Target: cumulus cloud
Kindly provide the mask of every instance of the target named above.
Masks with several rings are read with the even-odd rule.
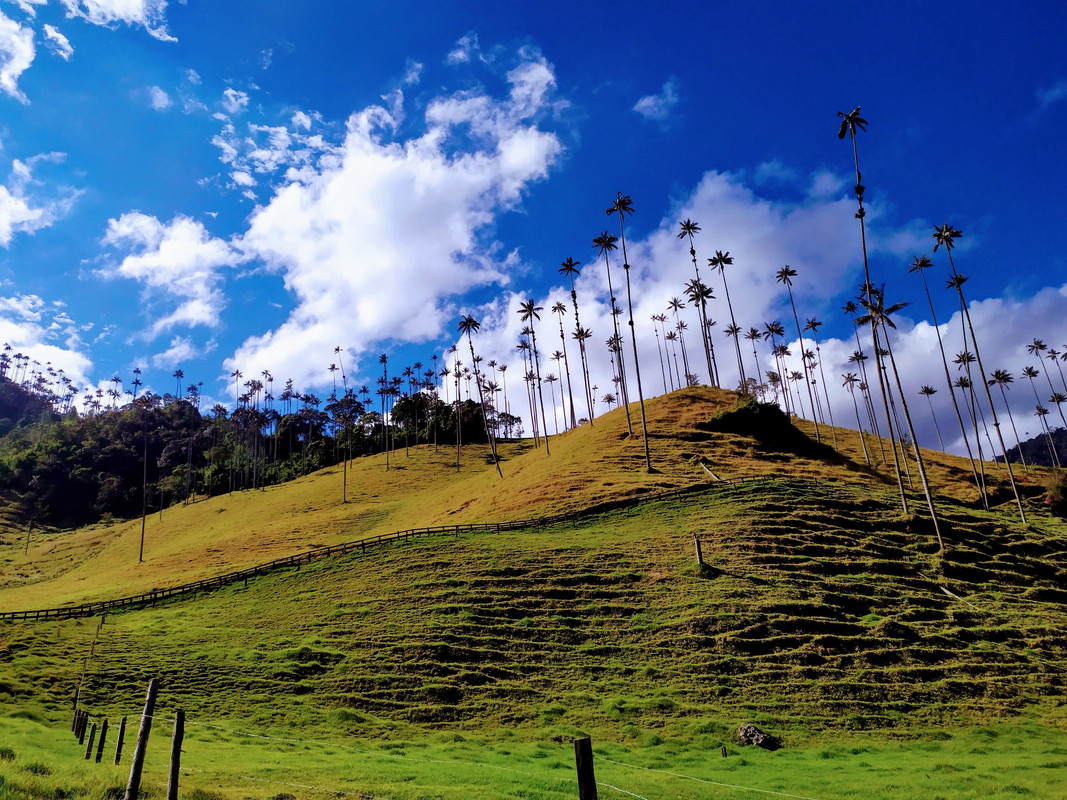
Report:
[[[453,49],[446,55],[446,63],[453,65],[472,62],[472,57],[479,55],[479,45],[477,33],[470,33],[460,38]]]
[[[163,41],[177,41],[166,31],[165,14],[168,0],[60,0],[69,17],[82,19],[92,24],[108,27],[121,23],[134,27],[141,27],[152,36]]]
[[[24,103],[29,102],[18,86],[18,79],[31,65],[35,57],[34,34],[31,28],[22,26],[5,15],[0,10],[0,91]]]
[[[138,212],[130,212],[109,221],[103,244],[133,251],[118,264],[102,271],[105,276],[130,278],[142,284],[152,313],[156,315],[147,332],[150,338],[174,327],[219,326],[226,301],[220,286],[222,280],[221,269],[241,263],[242,257],[228,242],[212,237],[201,223],[185,216],[178,216],[166,224],[151,216]]]
[[[419,83],[423,69],[423,64],[409,59],[402,83],[406,85],[415,85]]]
[[[152,85],[148,90],[148,94],[149,106],[156,111],[164,111],[171,107],[172,101],[167,92],[158,86]]]
[[[222,105],[227,114],[236,115],[244,111],[248,104],[249,100],[247,93],[231,88],[226,88],[223,93]]]
[[[665,82],[659,94],[644,96],[635,103],[632,110],[649,120],[663,122],[667,120],[679,102],[676,81],[672,78]]]
[[[49,226],[67,214],[80,193],[68,187],[60,187],[52,191],[54,195],[49,198],[33,175],[33,166],[42,161],[62,161],[63,153],[40,154],[26,161],[13,160],[12,169],[6,185],[0,185],[0,247],[7,247],[16,233],[31,233]]]
[[[66,36],[52,25],[47,24],[42,27],[46,38],[46,43],[51,51],[63,59],[69,61],[73,54],[73,48]]]
[[[282,276],[296,306],[281,327],[248,339],[225,365],[226,371],[269,369],[301,380],[317,379],[321,370],[307,363],[307,351],[329,352],[339,344],[355,358],[384,339],[417,342],[434,339],[452,321],[452,298],[478,286],[506,283],[513,263],[492,240],[494,216],[516,206],[530,182],[544,178],[563,148],[555,135],[538,127],[536,120],[547,106],[555,81],[552,68],[536,51],[523,51],[507,75],[508,95],[501,99],[475,89],[435,98],[425,107],[425,132],[415,138],[394,140],[403,95],[391,95],[389,107],[373,105],[350,116],[342,142],[319,142],[313,156],[308,156],[308,142],[291,131],[260,130],[262,141],[252,148],[244,138],[235,139],[222,158],[281,173],[283,181],[270,200],[255,211],[239,246]]]
[[[197,346],[190,337],[176,336],[171,339],[169,347],[164,351],[154,354],[151,359],[152,365],[158,369],[172,369],[191,359],[200,357],[213,351],[217,345],[213,340],[201,347]]]
[[[83,352],[84,347],[75,324],[66,313],[47,303],[39,296],[31,294],[0,298],[0,346],[11,357],[18,354],[28,357],[31,370],[33,362],[49,366],[57,371],[61,370],[75,387],[87,382],[93,364]],[[58,384],[54,389],[60,391]]]

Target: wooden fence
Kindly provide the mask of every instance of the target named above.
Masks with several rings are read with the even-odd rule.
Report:
[[[114,609],[152,605],[161,600],[216,589],[226,585],[247,580],[278,569],[307,564],[317,559],[356,552],[366,552],[367,548],[420,537],[479,532],[495,532],[542,527],[576,521],[596,514],[646,503],[706,492],[714,489],[747,483],[778,480],[768,476],[754,476],[697,484],[687,487],[643,494],[602,503],[573,512],[529,519],[504,522],[414,528],[317,548],[241,570],[173,587],[152,590],[142,594],[66,607],[20,611],[0,612],[0,620],[46,620],[92,616]],[[815,479],[788,479],[788,483],[814,482]]]

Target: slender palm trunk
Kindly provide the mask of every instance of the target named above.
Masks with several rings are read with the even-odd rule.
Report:
[[[863,191],[860,168],[858,162],[858,150],[854,127],[850,131],[854,152],[856,183],[855,189],[858,202],[858,211],[856,215],[860,222],[861,228],[861,240],[865,277],[865,286],[868,303],[872,302],[872,288],[866,244],[865,225],[865,211],[863,205]],[[889,430],[889,437],[892,444],[894,440],[889,405],[886,392],[885,382],[880,368],[877,369],[880,389]],[[909,512],[908,505],[895,447],[893,447],[894,463],[898,486],[903,510],[905,514]],[[877,330],[877,325],[872,318],[871,327],[876,362],[880,361]]]
[[[620,346],[618,355],[620,382],[619,387],[626,410],[628,433],[632,436],[633,430],[628,405],[629,401],[626,383],[624,362]],[[621,335],[618,324],[618,319],[615,313],[616,305],[611,278],[610,265],[607,250],[603,250],[609,287],[609,295],[614,333],[617,341],[621,342]]]
[[[706,301],[702,296],[697,306],[698,310],[698,318],[701,328],[701,336],[705,352],[709,377],[709,384],[718,387],[718,378],[714,365],[710,340],[710,332],[707,325]],[[690,251],[697,282],[700,283],[699,270],[692,236],[690,233]]]
[[[997,434],[1003,457],[1022,522],[1026,524],[1025,512],[1022,504],[1021,499],[1010,462],[1007,457],[1006,449],[995,408],[992,401],[992,397],[987,380],[969,311],[964,300],[961,286],[957,284],[957,290],[964,309],[964,313],[971,336],[971,341],[974,346],[980,377],[987,396],[987,400],[990,406],[993,425]],[[953,273],[956,273],[951,254],[951,249],[947,249]]]
[[[627,293],[629,319],[628,323],[630,328],[639,401],[640,412],[647,472],[651,472],[652,468],[648,438],[646,416],[636,340],[636,333],[633,316],[631,286],[629,274],[630,266],[627,259],[625,238],[624,233],[621,237]],[[622,217],[620,212],[620,229],[622,232]]]
[[[1009,404],[1007,400],[1004,385],[1003,383],[998,383],[1013,432],[1016,439],[1016,447],[1018,451],[1020,459],[1026,471],[1028,472],[1028,467],[1021,447],[1021,443]]]
[[[899,372],[895,364],[895,359],[887,331],[886,333],[886,343],[901,405],[912,441],[912,446],[919,473],[920,480],[926,497],[940,550],[944,551],[944,545],[940,531],[937,513],[933,503],[932,494],[919,444],[917,438],[901,383]]]
[[[740,348],[738,335],[736,332],[733,337],[735,344],[735,348],[739,370],[740,382],[741,386],[747,386],[747,381],[743,365]],[[731,325],[736,329],[736,322],[732,308],[732,304],[728,288],[728,284],[726,279],[724,266],[720,266],[720,273],[722,277],[731,320]]]
[[[934,423],[938,438],[941,451],[946,452],[945,446],[941,435],[932,403],[932,395],[926,394],[927,398],[933,423]]]
[[[836,427],[833,419],[832,412],[828,395],[828,385],[826,381],[820,347],[816,336],[813,329],[813,339],[815,343],[816,351],[821,378],[823,382],[823,392],[826,403],[827,413],[829,417],[833,440],[834,449],[838,450],[838,444],[836,434]]]
[[[1043,415],[1038,415],[1041,427],[1046,439],[1053,465],[1059,468],[1060,464],[1055,445],[1047,422]],[[1036,386],[1034,385],[1033,378],[1028,376],[1035,398],[1037,406],[1041,407],[1041,402],[1036,390]]]
[[[567,386],[570,412],[570,426],[573,430],[577,426],[572,387],[571,375],[569,369],[569,363],[561,314],[559,318],[560,333]],[[562,386],[561,388],[561,402],[562,400]]]
[[[666,372],[664,368],[664,364],[662,343],[660,339],[659,328],[654,320],[654,328],[657,341],[657,347],[659,356],[659,360],[661,368],[661,376],[663,384],[663,393],[667,395],[667,385]]]
[[[865,460],[869,467],[871,463],[863,433],[863,430],[860,418],[858,403],[855,397],[855,390],[850,387],[849,391],[852,396],[857,424],[857,429],[860,436],[862,449],[864,454]]]
[[[580,359],[583,369],[584,382],[588,411],[589,424],[592,428],[593,422],[593,402],[591,389],[591,385],[584,341],[579,338]],[[576,328],[576,332],[581,330],[578,305],[576,297],[573,275],[571,275],[571,296],[574,309]]]
[[[1045,360],[1040,350],[1037,351],[1038,359],[1041,365],[1041,369],[1045,376],[1050,388],[1050,391],[1054,396],[1056,392],[1045,364]],[[1067,429],[1067,419],[1065,419],[1062,407],[1059,403],[1056,403],[1058,413],[1065,429]]]
[[[787,283],[787,288],[795,321],[797,327],[800,344],[801,362],[805,377],[805,382],[812,411],[813,421],[815,428],[817,442],[821,442],[821,436],[818,421],[815,414],[815,404],[811,389],[811,381],[806,360],[803,356],[804,352],[804,342],[801,328],[799,324],[799,319],[791,291],[791,287]]]
[[[475,355],[472,338],[469,329],[467,333],[472,362],[475,366],[475,382],[478,388],[479,398],[482,410],[483,423],[487,439],[490,445],[494,463],[498,471],[499,477],[503,478],[496,447],[495,437],[489,428],[487,417],[487,410],[483,392],[482,382]]]
[[[541,408],[541,419],[543,427],[546,454],[550,455],[548,431],[544,405],[541,379],[539,369],[539,360],[534,326],[532,317],[530,327],[531,331],[532,359],[534,363],[535,371],[537,382],[537,393]]]

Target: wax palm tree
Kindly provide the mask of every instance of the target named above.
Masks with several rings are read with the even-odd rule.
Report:
[[[698,322],[703,330],[702,341],[706,355],[709,360],[709,382],[715,386],[719,386],[719,376],[714,351],[714,347],[711,329],[715,323],[707,317],[706,306],[708,300],[714,299],[712,289],[698,279],[693,279],[688,282],[684,291],[689,301],[698,310]]]
[[[550,386],[550,397],[552,405],[552,414],[554,421],[554,429],[557,437],[559,433],[558,426],[558,415],[555,406],[554,385],[559,379],[554,373],[550,373],[545,376],[545,382],[548,382]]]
[[[184,371],[181,369],[176,369],[172,375],[176,380],[176,389],[175,398],[180,400],[181,396],[181,382],[184,377]]]
[[[713,353],[713,344],[707,331],[707,320],[706,301],[713,298],[710,288],[705,293],[690,297],[691,302],[698,305],[698,318],[701,323],[702,339],[705,352],[710,383],[714,386],[719,386],[719,379]],[[693,236],[700,231],[699,225],[688,218],[680,224],[681,230],[677,235],[679,239],[688,238],[690,245],[690,253],[694,268],[696,284],[703,286],[700,278]]]
[[[461,320],[458,327],[459,334],[467,336],[474,368],[475,382],[478,388],[480,402],[482,409],[483,423],[486,435],[490,445],[494,463],[498,471],[498,475],[503,478],[497,454],[495,438],[490,430],[488,420],[486,403],[482,389],[481,375],[478,366],[479,359],[475,355],[473,344],[472,334],[480,330],[480,323],[470,315],[466,315]]]
[[[756,342],[764,339],[764,335],[757,327],[750,327],[743,337],[752,343],[752,350],[754,359],[755,369],[754,374],[758,376],[761,372],[756,346]]]
[[[842,376],[844,379],[843,384],[851,395],[853,400],[858,432],[860,436],[863,451],[867,465],[871,464],[863,433],[862,425],[858,408],[858,403],[855,397],[855,387],[860,381],[854,373],[850,372]]]
[[[885,335],[885,341],[901,405],[912,442],[914,456],[918,467],[920,478],[926,498],[940,549],[945,548],[941,537],[936,509],[933,502],[931,489],[927,477],[924,463],[900,379],[892,349],[888,330],[897,327],[890,316],[907,306],[907,303],[897,303],[887,308],[884,303],[884,289],[868,294],[873,298],[873,302],[862,301],[870,319],[861,318],[861,322],[868,322],[874,327],[881,327]]]
[[[863,203],[865,188],[862,183],[861,172],[858,159],[857,130],[866,131],[867,121],[859,115],[860,109],[858,105],[851,113],[837,112],[841,122],[838,133],[838,138],[843,140],[847,134],[850,138],[853,146],[856,181],[854,188],[858,206],[855,216],[860,222],[861,234],[861,245],[864,268],[864,285],[867,289],[866,298],[867,302],[873,302],[872,287],[866,243],[865,226],[865,218],[866,214]],[[888,393],[883,373],[876,324],[872,320],[871,327],[880,391],[892,446],[894,439]],[[908,514],[908,507],[895,446],[892,447],[898,485],[904,512]]]
[[[558,302],[553,305],[551,310],[558,315],[560,336],[562,345],[562,356],[566,379],[567,389],[570,411],[570,427],[573,428],[577,426],[570,372],[569,371],[569,364],[565,342],[565,336],[563,326],[563,316],[566,312],[566,307],[562,302]],[[562,385],[561,387],[561,401],[562,399]]]
[[[661,375],[663,383],[663,393],[667,394],[667,371],[664,367],[664,361],[663,350],[658,323],[662,320],[666,319],[666,315],[654,314],[650,318],[653,322],[654,329],[657,341],[657,345],[660,361],[661,371]],[[669,359],[666,366],[669,370]]]
[[[803,335],[791,290],[792,280],[797,274],[796,270],[787,265],[776,272],[776,281],[786,286],[789,296],[794,316],[800,342],[801,351],[802,355],[804,351],[804,344]],[[811,382],[806,360],[801,358],[810,403],[817,441],[821,443],[821,436],[817,419],[814,411],[815,405],[811,389]]]
[[[784,337],[785,333],[784,328],[780,321],[775,320],[764,323],[764,330],[763,335],[765,339],[770,339],[772,356],[775,360],[776,370],[779,376],[785,375],[786,371],[783,361],[783,349],[788,349],[783,345],[779,345],[777,337]],[[783,393],[783,403],[787,416],[791,414],[791,405],[788,391]]]
[[[932,403],[932,397],[938,390],[928,385],[923,385],[919,393],[927,398],[933,423],[934,423],[937,434],[942,452],[946,452],[944,443],[940,431]]]
[[[1048,383],[1051,392],[1056,393],[1046,366],[1043,354],[1047,349],[1046,345],[1041,339],[1034,338],[1031,344],[1027,346],[1027,351],[1032,355],[1036,356]],[[1062,409],[1057,402],[1057,409],[1061,418],[1064,428],[1067,429],[1067,421],[1064,417]]]
[[[830,421],[835,451],[838,447],[836,433],[836,427],[833,419],[832,412],[828,395],[828,384],[825,378],[821,356],[821,351],[817,336],[817,331],[824,323],[814,318],[810,318],[806,320],[805,330],[810,330],[815,344],[815,350],[823,386],[823,393],[826,401],[827,411]]]
[[[575,315],[575,331],[574,338],[579,341],[580,358],[582,366],[590,427],[593,425],[593,395],[591,390],[589,370],[585,345],[585,341],[590,336],[578,337],[577,332],[583,329],[580,323],[578,306],[575,287],[575,277],[580,274],[577,266],[581,263],[569,257],[562,262],[558,271],[569,279],[571,287],[570,291]]]
[[[1062,367],[1058,359],[1061,359],[1061,353],[1054,348],[1049,348],[1047,357],[1055,364],[1060,375],[1064,391],[1067,392],[1067,377],[1065,377]],[[1067,361],[1067,358],[1062,359]]]
[[[733,259],[728,252],[718,251],[717,249],[715,256],[707,260],[710,267],[718,269],[723,280],[731,321],[731,327],[737,328],[736,320],[733,311],[726,278],[725,267],[733,265]],[[741,356],[739,341],[734,335],[735,347],[742,384],[746,384],[746,379]]]
[[[1039,371],[1035,367],[1027,365],[1022,370],[1022,374],[1029,379],[1035,398],[1038,415],[1042,431],[1045,435],[1047,446],[1049,450],[1053,465],[1058,467],[1060,465],[1056,448],[1052,438],[1050,430],[1045,419],[1048,410],[1042,406],[1033,380],[1040,375]]]
[[[925,276],[925,270],[934,265],[927,256],[923,255],[915,258],[910,266],[909,273],[918,273],[921,277],[928,300],[935,332],[941,353],[946,382],[961,431],[975,482],[982,496],[983,503],[988,509],[988,501],[986,493],[979,477],[978,470],[971,449],[967,432],[953,387],[951,376],[948,367],[947,358],[930,291]]]
[[[962,288],[967,279],[956,271],[952,254],[955,239],[961,236],[962,232],[946,223],[936,228],[932,236],[935,241],[935,251],[943,245],[949,258],[952,275],[947,283],[949,288],[956,289],[974,350],[980,378],[989,403],[994,428],[997,434],[1002,454],[1022,522],[1026,522],[1025,512],[1007,453],[997,413],[992,401],[992,396],[981,359],[980,351]]]
[[[685,306],[679,298],[673,297],[669,302],[668,307],[674,312],[675,322],[675,329],[679,334],[679,339],[683,365],[685,374],[688,375],[690,371],[688,363],[684,337],[681,333],[684,329],[683,322],[679,319],[678,311]]]
[[[540,318],[538,312],[544,308],[537,306],[535,300],[531,298],[525,302],[520,304],[519,314],[524,322],[529,322],[529,326],[532,351],[532,358],[537,381],[537,393],[541,408],[541,417],[544,430],[544,436],[546,448],[546,454],[550,454],[547,424],[544,407],[539,368],[539,363],[534,322]]]
[[[676,343],[679,339],[678,334],[676,330],[672,330],[665,333],[664,337],[666,342],[669,342],[670,356],[673,357],[674,365],[674,371],[678,376],[678,388],[682,388],[681,372],[678,363],[678,356]],[[668,367],[670,362],[670,357],[668,360]],[[673,390],[673,382],[672,384],[672,392]]]
[[[609,287],[610,303],[613,324],[614,336],[621,340],[621,335],[618,324],[618,314],[619,308],[616,303],[612,284],[610,268],[609,253],[616,250],[618,238],[606,231],[593,239],[593,245],[604,259]],[[626,409],[627,424],[629,435],[633,433],[628,405],[629,401],[626,383],[624,363],[620,357],[620,367],[619,371],[622,378],[620,385],[620,389],[622,397],[622,403]],[[614,213],[610,208],[607,213]]]
[[[1028,468],[1021,446],[1021,442],[1014,421],[1010,406],[1006,397],[1006,387],[1013,383],[1013,377],[1011,373],[1004,369],[997,369],[991,374],[990,383],[997,385],[1000,389],[1005,407],[1008,413],[1011,426],[1016,439],[1016,445],[1021,461],[1027,470]]]

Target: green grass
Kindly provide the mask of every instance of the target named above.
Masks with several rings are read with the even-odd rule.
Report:
[[[345,507],[325,496],[340,482],[337,474],[168,511],[147,566],[124,564],[129,531],[49,532],[16,569],[40,568],[32,584],[9,569],[0,603],[23,607],[23,597],[100,597],[149,581],[178,583],[283,552],[352,538],[354,521],[371,531],[445,522],[533,516],[704,480],[694,459],[704,458],[726,478],[750,468],[773,479],[598,513],[573,524],[501,533],[427,538],[277,572],[206,594],[110,615],[97,635],[98,619],[0,623],[0,798],[102,798],[125,781],[127,767],[86,764],[68,729],[75,689],[94,718],[138,717],[149,678],[163,682],[146,774],[151,796],[161,796],[172,713],[181,707],[188,715],[182,795],[199,799],[323,797],[314,787],[405,800],[439,798],[574,797],[572,738],[593,736],[599,780],[648,799],[746,796],[719,783],[811,797],[1062,797],[1067,792],[1064,699],[1067,647],[1067,526],[1030,501],[1031,524],[1020,526],[1006,507],[987,512],[943,495],[938,501],[947,550],[939,554],[927,519],[901,513],[891,485],[847,461],[768,449],[750,436],[708,430],[705,391],[671,396],[654,446],[667,470],[652,476],[636,471],[620,413],[554,441],[552,461],[535,451],[512,455],[504,482],[484,470],[458,477],[425,450],[388,474],[369,463],[352,472],[361,500]],[[785,741],[777,753],[735,747],[734,730],[751,721]],[[702,539],[705,566],[694,563],[693,535]],[[232,730],[300,741],[271,741]]]

